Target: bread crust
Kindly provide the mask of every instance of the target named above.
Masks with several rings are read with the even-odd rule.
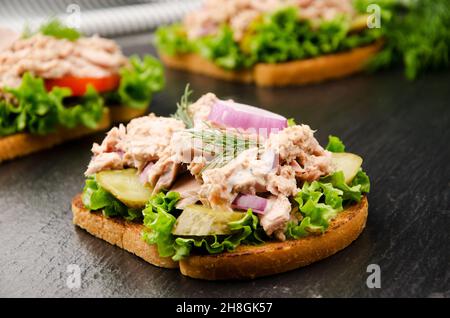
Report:
[[[346,247],[356,239],[365,227],[368,213],[368,202],[365,196],[360,203],[352,205],[339,214],[331,223],[326,232],[321,235],[311,236],[297,240],[288,240],[284,242],[270,242],[257,246],[241,245],[237,247],[235,251],[212,255],[192,255],[186,259],[179,262],[180,271],[183,275],[195,278],[209,280],[250,279],[289,271],[312,263],[332,255]],[[81,201],[81,195],[77,195],[72,201],[73,223],[79,226],[95,236],[137,255],[153,265],[169,268],[175,268],[179,266],[169,258],[160,258],[155,247],[142,241],[140,234],[144,227],[143,225],[127,222],[120,219],[103,217],[100,213],[91,212],[84,207]]]
[[[96,132],[105,130],[111,126],[111,120],[109,108],[105,108],[103,117],[98,124],[96,128],[92,129],[84,126],[80,126],[71,129],[63,128],[58,129],[56,132],[45,135],[35,135],[28,133],[19,133],[2,137],[0,137],[0,162],[24,156],[35,152],[53,147],[66,141],[79,138]]]
[[[111,120],[113,124],[120,123],[124,123],[128,122],[132,119],[138,117],[144,116],[147,112],[148,110],[147,108],[141,109],[137,109],[124,106],[112,106],[110,107],[109,107],[111,115]]]
[[[231,71],[220,68],[212,62],[204,58],[197,54],[187,54],[171,56],[160,53],[161,60],[168,66],[177,69],[186,70],[192,72],[230,81],[234,81],[248,83],[254,82],[257,86],[280,86],[299,85],[315,83],[335,78],[339,78],[353,74],[362,70],[367,62],[379,51],[382,45],[381,40],[372,44],[345,52],[325,55],[314,58],[273,64],[265,63],[258,63],[252,69],[237,71]]]

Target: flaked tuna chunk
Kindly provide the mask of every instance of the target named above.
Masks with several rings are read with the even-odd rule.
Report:
[[[188,173],[186,173],[179,178],[174,184],[171,188],[170,191],[178,192],[180,194],[181,200],[177,203],[176,208],[182,209],[189,205],[194,204],[199,201],[199,197],[198,193],[201,187],[201,183]]]
[[[268,235],[277,234],[277,238],[282,240],[285,239],[283,234],[282,237],[280,234],[284,233],[287,223],[290,218],[291,206],[290,202],[288,198],[284,196],[270,196],[269,201],[264,214],[259,215],[260,219],[260,223],[264,230]]]
[[[276,172],[268,173],[266,190],[273,194],[278,195],[290,196],[294,195],[298,192],[297,189],[297,184],[295,176],[295,173],[293,168],[289,166],[280,166]]]
[[[167,154],[162,157],[152,165],[147,174],[147,179],[144,181],[147,183],[154,188],[161,175],[163,175],[169,168],[173,161],[169,154]]]
[[[124,151],[125,154],[124,159],[129,166],[133,166],[140,170],[144,168],[149,161],[153,161],[159,159],[166,149],[172,137],[173,133],[184,128],[184,123],[174,118],[160,117],[151,114],[149,115],[131,120],[127,127],[127,134],[124,142],[120,145]]]
[[[314,131],[307,125],[297,125],[286,128],[277,134],[271,134],[266,143],[266,147],[272,150],[279,155],[281,165],[291,165],[295,172],[296,177],[302,181],[312,181],[318,179],[319,177],[327,175],[333,171],[332,161],[330,152],[323,149],[314,136]]]
[[[181,164],[179,163],[174,162],[170,162],[167,167],[165,171],[162,175],[160,175],[153,189],[153,194],[156,194],[163,190],[166,190],[170,188],[174,182],[181,167]]]
[[[91,150],[93,154],[92,158],[84,175],[92,175],[100,171],[107,170],[117,169],[121,169],[124,167],[123,156],[123,151],[118,146],[119,142],[125,138],[126,132],[125,126],[121,124],[119,127],[115,127],[110,130],[105,138],[100,145],[96,143],[94,143]]]
[[[117,152],[111,152],[109,153],[102,153],[96,156],[95,159],[90,161],[87,171],[84,173],[87,175],[92,175],[100,171],[109,170],[122,169],[124,168],[121,154]]]
[[[97,36],[83,38],[73,41],[43,35],[38,33],[28,38],[18,38],[1,49],[0,50],[0,87],[9,86],[15,87],[20,85],[21,79],[25,72],[30,72],[36,76],[46,79],[63,77],[68,76],[98,78],[117,74],[121,68],[129,65],[127,58],[123,55],[120,49],[114,41],[101,38]],[[4,42],[1,32],[0,34],[0,42]]]
[[[121,125],[117,128],[114,128],[110,130],[101,145],[94,144],[92,149],[93,157],[85,174],[91,174],[102,170],[102,167],[110,167],[114,165],[105,162],[101,165],[96,163],[101,154],[106,153],[115,152],[121,154],[121,166],[136,168],[141,171],[146,167],[149,162],[154,162],[164,155],[174,132],[184,129],[184,122],[172,118],[160,117],[150,114],[150,115],[134,119],[126,126]]]
[[[112,152],[121,150],[121,149],[117,147],[118,143],[125,138],[126,134],[126,129],[124,125],[120,123],[119,127],[113,127],[107,134],[107,135],[100,145],[96,143],[93,144],[92,150],[91,150],[94,155],[94,156],[107,152]]]
[[[312,155],[302,160],[303,166],[299,164],[296,160],[292,161],[290,165],[292,167],[296,177],[300,180],[311,182],[318,179],[323,176],[330,174],[334,170],[333,166],[331,162],[332,158],[330,152],[326,151],[323,155],[318,156]]]

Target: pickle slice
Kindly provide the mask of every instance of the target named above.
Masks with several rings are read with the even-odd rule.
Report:
[[[125,169],[123,170],[113,170],[103,171],[96,174],[96,180],[99,185],[129,207],[134,208],[143,208],[151,196],[151,188],[142,184],[139,179],[136,169]]]
[[[360,156],[352,153],[347,153],[332,153],[332,160],[337,172],[338,171],[343,171],[344,175],[345,181],[348,185],[351,182],[358,172],[362,164],[363,160]]]
[[[239,220],[245,217],[245,213],[239,212],[217,211],[201,205],[191,205],[186,207],[178,218],[172,231],[173,235],[186,236],[197,236],[220,235],[224,235],[231,234],[231,230],[229,229],[228,224],[230,222]]]
[[[363,30],[368,28],[367,25],[367,21],[369,17],[369,15],[367,14],[363,14],[357,16],[352,20],[350,24],[349,31],[354,32],[363,31]]]

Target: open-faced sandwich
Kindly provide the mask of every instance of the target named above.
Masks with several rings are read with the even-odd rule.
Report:
[[[393,66],[403,66],[407,79],[414,79],[423,72],[430,70],[448,69],[450,52],[450,1],[446,0],[387,0],[206,0],[201,8],[187,15],[182,23],[160,28],[156,35],[156,43],[161,58],[168,66],[233,81],[250,82],[265,86],[279,86],[310,83],[341,77],[366,69],[372,71]]]
[[[346,151],[339,138],[331,136],[325,150],[314,137],[314,131],[307,125],[298,125],[280,115],[262,109],[228,100],[220,100],[210,92],[193,103],[189,103],[187,90],[172,118],[150,115],[132,120],[127,126],[121,125],[110,130],[102,143],[92,145],[93,156],[85,173],[87,178],[83,192],[72,200],[73,222],[90,233],[137,255],[153,265],[169,268],[180,268],[182,274],[199,279],[246,279],[288,271],[314,262],[329,256],[344,248],[357,238],[365,226],[368,213],[369,178],[361,168],[362,158]]]
[[[250,82],[265,86],[278,86],[311,83],[345,76],[362,70],[366,62],[378,52],[381,46],[380,29],[369,29],[366,22],[368,14],[358,12],[353,5],[352,0],[263,0],[207,0],[198,10],[187,15],[182,23],[160,28],[156,34],[156,44],[163,62],[169,66],[228,80]]]
[[[164,82],[162,65],[154,58],[148,55],[141,59],[136,56],[129,58],[125,57],[115,42],[98,36],[84,37],[74,29],[65,26],[55,19],[40,28],[38,32],[14,36],[9,30],[0,30],[0,161],[28,154],[80,136],[110,127],[111,122],[122,122],[145,114],[154,92],[162,89]]]

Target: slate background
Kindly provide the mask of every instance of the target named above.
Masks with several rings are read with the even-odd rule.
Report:
[[[346,249],[332,257],[307,267],[287,273],[245,282],[207,282],[186,278],[174,270],[159,269],[124,251],[91,236],[71,224],[70,200],[83,186],[83,172],[89,160],[91,143],[102,139],[102,133],[66,144],[22,159],[0,164],[0,296],[19,297],[315,297],[450,297],[449,269],[450,187],[449,151],[450,131],[450,72],[429,74],[414,82],[408,82],[399,71],[387,71],[370,76],[363,74],[338,81],[304,87],[286,88],[258,88],[250,85],[234,84],[168,70],[166,89],[155,96],[150,110],[162,115],[172,113],[186,83],[190,82],[196,97],[211,90],[222,98],[233,98],[242,102],[261,106],[318,129],[316,135],[323,145],[329,134],[339,135],[344,141],[349,151],[363,155],[365,169],[371,177],[372,189],[367,227],[358,240]],[[149,45],[150,36],[118,39],[127,54],[154,52]],[[72,291],[66,285],[68,264],[78,264],[82,271],[82,287]],[[378,264],[381,269],[381,289],[369,289],[366,285],[368,264]]]

